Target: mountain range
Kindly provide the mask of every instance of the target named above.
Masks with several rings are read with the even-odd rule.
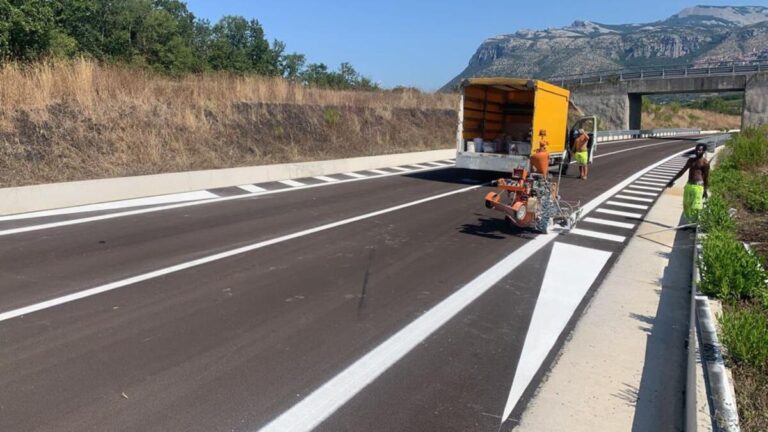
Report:
[[[495,36],[484,41],[471,58],[467,67],[457,76],[443,87],[442,91],[451,91],[463,78],[477,76],[506,76],[540,78],[558,77],[591,72],[664,65],[703,64],[736,61],[768,61],[768,6],[695,6],[684,10],[662,21],[640,24],[603,24],[579,19],[566,27],[541,30],[519,30],[515,33]]]

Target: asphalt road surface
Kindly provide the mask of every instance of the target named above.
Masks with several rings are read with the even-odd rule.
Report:
[[[587,181],[564,177],[560,194],[564,199],[590,205],[576,232],[549,236],[508,229],[499,213],[484,208],[483,199],[493,174],[429,165],[299,180],[300,184],[257,184],[250,192],[236,188],[213,190],[213,201],[0,220],[0,431],[486,431],[511,430],[565,335],[633,231],[633,227],[683,158],[675,157],[640,180],[638,172],[694,146],[694,141],[669,139],[601,144]],[[548,299],[568,299],[567,304],[547,304]]]

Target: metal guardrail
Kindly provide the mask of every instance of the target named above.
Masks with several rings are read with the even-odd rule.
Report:
[[[629,130],[617,130],[597,131],[597,142],[612,141],[625,139],[644,138],[658,138],[679,136],[688,135],[697,135],[702,133],[701,129],[695,128],[659,128],[655,129]]]
[[[562,86],[638,80],[666,78],[736,75],[748,75],[768,71],[768,62],[763,61],[759,62],[737,62],[702,64],[692,64],[673,66],[646,67],[639,69],[626,69],[599,71],[581,74],[554,76],[543,78],[545,81]]]

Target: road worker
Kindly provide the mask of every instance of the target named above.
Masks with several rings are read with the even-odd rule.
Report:
[[[579,166],[579,179],[586,180],[588,174],[589,152],[588,153],[589,135],[582,129],[578,129],[578,137],[573,142],[571,151],[575,160]]]
[[[707,147],[706,144],[698,143],[695,148],[694,157],[688,159],[686,163],[679,173],[667,184],[667,187],[672,187],[675,181],[683,175],[687,170],[689,173],[688,181],[685,186],[683,200],[684,214],[688,223],[696,223],[698,220],[698,216],[703,207],[703,199],[708,198],[708,189],[709,163],[705,157]]]

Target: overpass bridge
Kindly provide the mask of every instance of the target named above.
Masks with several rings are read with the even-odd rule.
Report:
[[[564,76],[546,78],[547,81],[571,89],[573,103],[587,113],[596,115],[603,120],[605,127],[611,129],[640,129],[642,112],[642,96],[657,94],[705,93],[722,92],[743,92],[745,96],[742,117],[742,128],[768,123],[768,62],[756,63],[725,63],[710,65],[689,65],[607,71],[588,74]]]

